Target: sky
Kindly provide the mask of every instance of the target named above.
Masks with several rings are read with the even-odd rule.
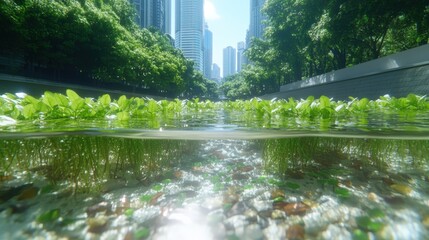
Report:
[[[204,0],[204,15],[210,31],[213,33],[213,63],[216,63],[221,69],[221,75],[222,77],[223,61],[223,49],[230,46],[237,48],[237,43],[241,41],[245,42],[246,32],[249,27],[250,19],[250,0]],[[172,26],[174,29],[174,24]]]

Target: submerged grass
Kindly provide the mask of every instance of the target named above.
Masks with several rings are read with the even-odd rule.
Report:
[[[299,171],[304,172],[309,169],[314,169],[323,166],[328,166],[339,163],[344,160],[349,160],[350,164],[357,168],[364,166],[370,166],[383,172],[393,165],[399,165],[416,167],[428,164],[429,156],[429,140],[412,140],[394,139],[352,138],[318,137],[301,137],[296,138],[268,139],[264,141],[263,148],[263,155],[265,167],[267,171],[274,172],[284,176],[287,174]]]
[[[96,191],[101,190],[102,184],[110,179],[116,179],[125,183],[132,181],[147,182],[171,171],[172,167],[180,163],[185,152],[188,157],[195,148],[195,142],[171,140],[152,140],[86,136],[64,136],[33,139],[4,139],[0,140],[1,175],[10,174],[15,169],[41,173],[54,183],[60,183],[65,181],[72,184],[75,190],[84,191]]]

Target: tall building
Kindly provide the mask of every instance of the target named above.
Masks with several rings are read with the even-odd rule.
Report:
[[[135,6],[137,13],[136,20],[139,26],[143,28],[147,28],[152,27],[156,28],[162,32],[167,34],[171,34],[171,0],[131,0],[131,3]]]
[[[245,64],[245,58],[244,54],[245,48],[245,43],[242,41],[237,43],[237,72],[240,73]]]
[[[213,36],[212,32],[208,29],[208,27],[207,23],[205,23],[204,28],[204,54],[204,76],[208,79],[212,78],[211,77],[212,65],[213,59],[212,61],[213,49]]]
[[[220,68],[215,62],[212,67],[212,72],[211,79],[219,83],[221,79],[220,70]]]
[[[265,26],[263,23],[264,19],[265,21],[265,16],[261,11],[266,1],[267,0],[251,0],[250,7],[250,19],[249,34],[246,40],[246,44],[248,48],[249,47],[251,43],[252,38],[263,38],[263,34],[264,32]]]
[[[223,77],[225,78],[236,73],[236,52],[235,48],[229,46],[223,49]]]
[[[176,0],[176,4],[175,6],[176,10],[175,33],[175,42],[176,48],[181,49],[185,57],[190,60],[194,61],[194,68],[199,71],[203,72],[203,0]]]

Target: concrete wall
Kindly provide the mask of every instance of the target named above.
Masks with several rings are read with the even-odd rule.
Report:
[[[107,93],[114,98],[118,98],[122,95],[126,95],[128,97],[148,97],[156,99],[163,99],[165,98],[149,95],[145,95],[114,90],[102,89],[96,88],[77,85],[60,83],[52,82],[40,79],[35,79],[26,77],[4,74],[0,73],[0,95],[6,93],[13,93],[23,92],[35,96],[35,97],[40,96],[46,91],[56,92],[60,93],[65,94],[67,89],[71,89],[78,93],[81,97],[92,97],[97,98],[97,97]]]
[[[423,46],[363,63],[349,68],[342,69],[317,76],[304,80],[281,86],[280,92],[263,96],[262,98],[269,99],[274,97],[281,98],[287,98],[291,97],[298,98],[305,98],[311,95],[318,97],[323,95],[340,100],[348,99],[349,96],[374,99],[386,94],[396,97],[402,97],[412,93],[423,95],[429,95],[429,44]]]

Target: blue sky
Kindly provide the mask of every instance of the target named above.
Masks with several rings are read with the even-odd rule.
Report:
[[[205,18],[210,30],[213,32],[213,62],[219,65],[221,69],[221,73],[222,75],[223,48],[230,46],[237,48],[237,43],[240,41],[245,41],[246,32],[249,27],[250,17],[250,0],[204,0],[204,10]]]
[[[222,76],[223,52],[223,48],[230,46],[237,48],[237,43],[240,41],[245,41],[246,32],[249,27],[250,17],[250,0],[204,0],[204,11],[205,19],[210,29],[213,33],[213,63],[216,63],[221,69],[221,74]],[[174,28],[174,23],[172,27]]]

